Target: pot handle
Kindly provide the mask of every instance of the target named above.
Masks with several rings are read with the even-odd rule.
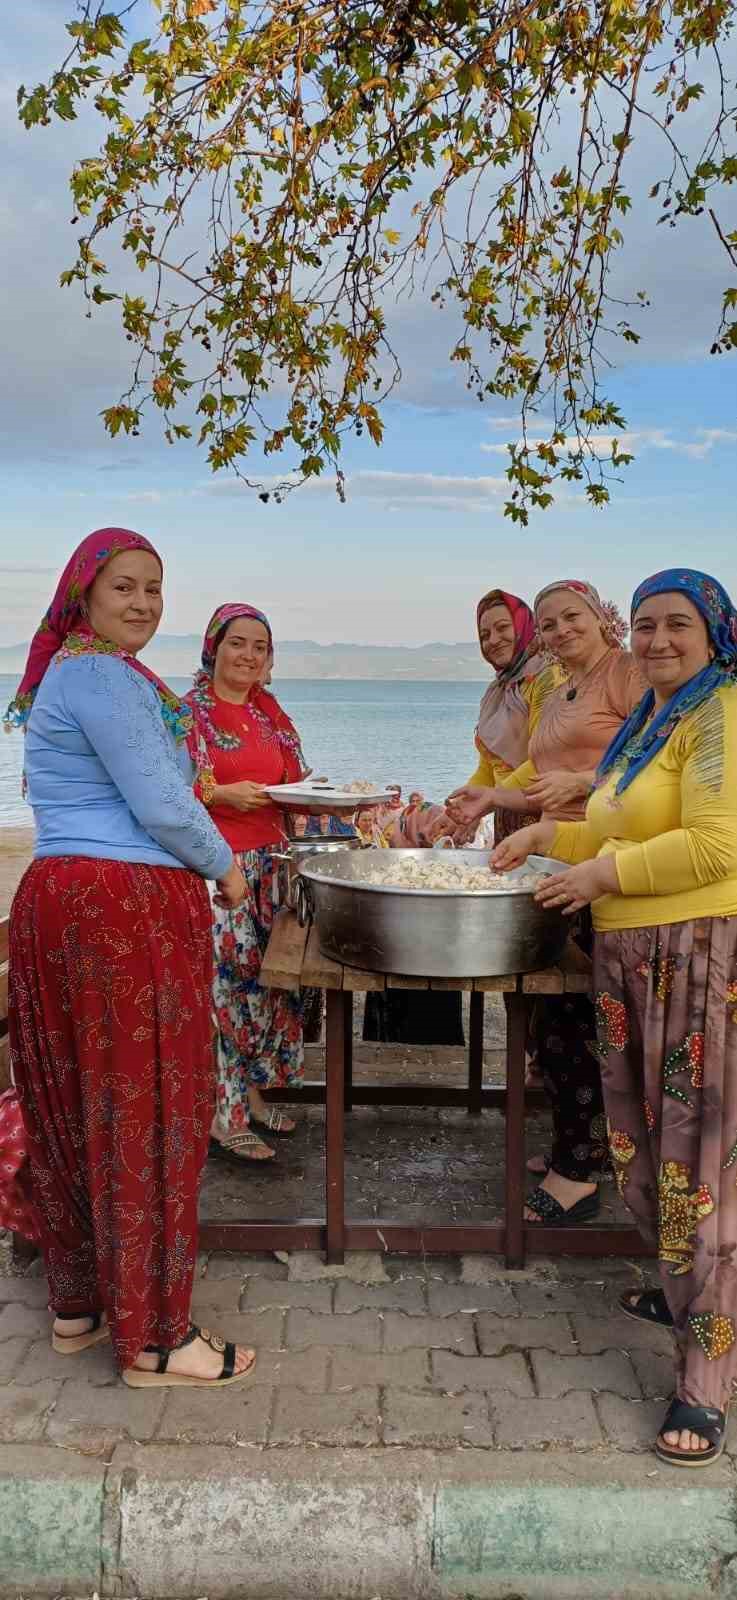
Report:
[[[300,875],[296,880],[295,895],[297,917],[299,926],[303,928],[312,921],[314,913],[314,907],[309,883]]]

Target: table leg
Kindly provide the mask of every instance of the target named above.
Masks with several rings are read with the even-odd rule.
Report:
[[[343,1023],[344,1029],[343,1049],[344,1053],[344,1097],[345,1111],[351,1111],[353,1107],[353,996],[352,991],[343,991],[342,996],[344,1007]]]
[[[468,1096],[467,1111],[471,1114],[480,1114],[482,1107],[484,1014],[484,992],[472,990],[470,995],[468,1062]]]
[[[326,996],[326,1107],[325,1138],[326,1160],[326,1260],[328,1264],[343,1264],[345,1221],[344,1214],[344,1101],[345,1079],[345,1016],[352,998],[349,992],[328,990]]]
[[[525,1256],[523,1208],[525,1196],[525,1057],[528,999],[520,993],[509,993],[504,996],[507,1020],[507,1042],[506,1063],[507,1085],[505,1143],[505,1262],[508,1269],[523,1267]]]

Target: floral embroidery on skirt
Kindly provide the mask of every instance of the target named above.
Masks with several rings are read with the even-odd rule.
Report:
[[[267,989],[260,982],[260,971],[277,907],[278,863],[269,849],[259,849],[235,855],[248,883],[244,902],[232,912],[213,907],[213,932],[215,955],[213,1002],[218,1031],[216,1107],[218,1125],[225,1134],[241,1131],[249,1124],[247,1091],[249,1083],[264,1088],[299,1084],[304,1071],[303,1034],[303,997],[299,991]]]

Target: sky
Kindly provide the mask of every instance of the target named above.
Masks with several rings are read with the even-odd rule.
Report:
[[[585,577],[624,608],[639,579],[662,566],[686,563],[712,571],[737,593],[737,357],[708,355],[730,270],[705,217],[672,231],[656,227],[657,210],[645,199],[658,169],[650,135],[636,143],[624,175],[636,202],[617,270],[617,289],[626,298],[647,290],[652,306],[637,320],[643,342],[619,356],[606,388],[625,414],[636,460],[612,488],[611,506],[596,512],[571,493],[523,529],[504,518],[506,443],[518,436],[519,418],[507,407],[478,405],[446,358],[454,333],[420,297],[403,304],[393,320],[404,377],[400,398],[386,407],[384,445],[354,440],[345,455],[349,503],[340,506],[331,481],[314,482],[267,507],[234,480],[214,476],[193,446],[167,448],[152,416],[138,439],[109,441],[98,413],[125,388],[127,347],[111,312],[87,321],[79,292],[59,287],[59,275],[75,255],[67,177],[80,154],[93,154],[98,142],[93,119],[26,132],[17,120],[16,91],[47,76],[65,54],[64,22],[74,15],[73,0],[25,0],[0,18],[0,131],[4,156],[0,203],[0,259],[3,265],[0,328],[4,380],[0,388],[0,455],[4,480],[0,509],[0,644],[26,640],[47,606],[57,575],[77,541],[97,526],[120,525],[140,529],[157,545],[165,560],[165,633],[201,632],[213,608],[225,600],[248,600],[269,612],[277,639],[394,644],[473,638],[476,599],[494,585],[530,598],[543,583],[562,576]],[[149,0],[139,0],[140,37]]]

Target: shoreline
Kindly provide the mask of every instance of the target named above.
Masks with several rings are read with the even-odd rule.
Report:
[[[34,831],[32,826],[12,825],[8,826],[0,825],[0,917],[6,917],[17,886],[33,855]]]

